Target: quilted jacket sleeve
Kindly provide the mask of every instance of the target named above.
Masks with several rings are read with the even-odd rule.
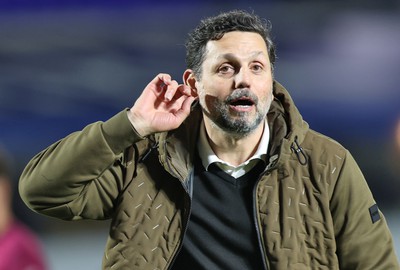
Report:
[[[97,122],[87,126],[81,131],[76,132],[50,146],[34,157],[27,165],[20,178],[19,187],[21,198],[31,209],[42,214],[68,220],[85,218],[92,219],[107,219],[112,211],[114,201],[124,186],[124,175],[126,168],[124,151],[141,138],[133,129],[124,110],[105,122]]]
[[[337,242],[337,253],[341,269],[355,270],[360,269],[364,270],[369,269],[379,270],[400,269],[394,249],[392,238],[385,219],[382,213],[375,207],[376,203],[366,182],[358,166],[348,151],[346,157],[334,190],[331,200],[331,210],[334,222],[334,226]]]

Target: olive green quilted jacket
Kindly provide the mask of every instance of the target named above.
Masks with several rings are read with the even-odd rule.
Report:
[[[97,122],[53,144],[33,158],[22,173],[19,186],[21,197],[30,208],[42,214],[66,220],[93,219],[112,219],[110,231],[103,258],[103,269],[169,269],[180,247],[190,215],[194,156],[201,114],[197,107],[177,130],[141,138],[131,126],[125,110],[105,122]],[[254,221],[259,237],[260,248],[264,256],[266,269],[347,269],[351,270],[362,269],[386,270],[399,268],[393,246],[392,238],[383,215],[378,209],[373,207],[376,203],[358,166],[348,151],[336,142],[310,129],[299,113],[288,93],[281,85],[275,82],[274,87],[275,98],[268,116],[271,139],[268,156],[269,165],[258,181],[254,193]]]

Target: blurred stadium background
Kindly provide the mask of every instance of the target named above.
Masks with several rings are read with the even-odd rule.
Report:
[[[395,125],[400,118],[400,1],[345,0],[333,1],[228,1],[156,1],[100,0],[94,1],[0,0],[0,143],[13,155],[17,182],[19,174],[30,158],[49,144],[94,121],[107,119],[125,107],[130,106],[150,79],[160,72],[168,72],[180,81],[184,68],[184,42],[187,33],[204,17],[231,9],[241,8],[253,11],[272,22],[274,38],[278,49],[275,77],[290,91],[305,119],[312,128],[336,139],[351,151],[363,171],[381,209],[385,214],[400,253],[400,148],[396,152],[394,135]],[[34,214],[23,205],[18,196],[15,183],[15,208],[17,215],[40,235],[51,270],[100,269],[101,259],[108,229],[108,222],[85,221],[81,222],[63,222]]]

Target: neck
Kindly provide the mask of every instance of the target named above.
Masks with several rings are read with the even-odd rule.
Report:
[[[264,122],[258,126],[255,130],[245,136],[241,137],[235,136],[224,131],[212,124],[205,122],[205,127],[208,140],[211,147],[214,152],[220,159],[225,161],[232,165],[237,166],[241,164],[250,158],[256,151],[260,142],[264,129]]]

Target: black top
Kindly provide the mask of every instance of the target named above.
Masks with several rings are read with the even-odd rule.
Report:
[[[178,255],[172,268],[176,270],[187,269],[194,270],[201,269],[205,270],[222,269],[238,270],[249,269],[264,269],[260,247],[256,232],[255,219],[253,212],[253,192],[254,186],[265,165],[263,161],[259,162],[251,171],[236,179],[223,171],[213,163],[209,167],[209,171],[205,171],[199,157],[195,163],[192,205],[191,216],[181,251]]]

